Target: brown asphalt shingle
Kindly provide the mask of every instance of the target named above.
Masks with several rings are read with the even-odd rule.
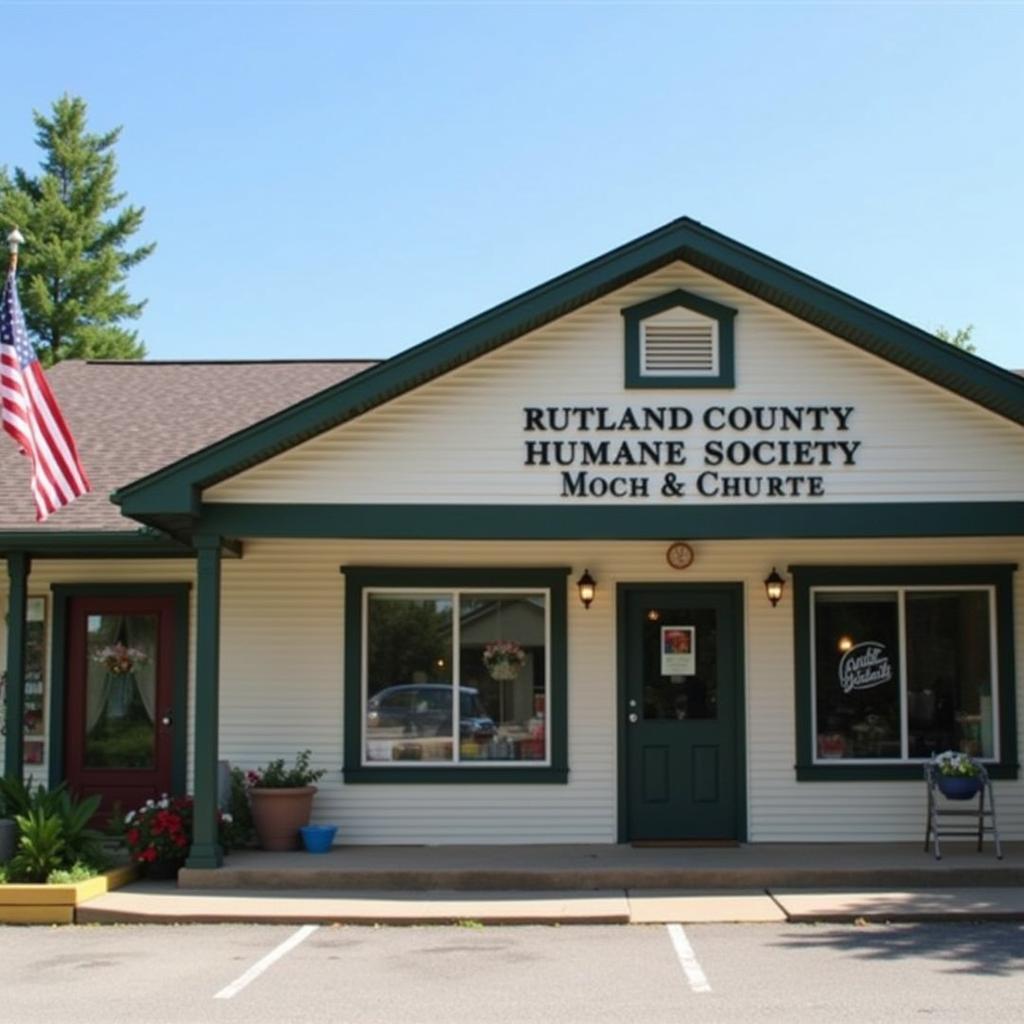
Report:
[[[218,362],[125,362],[71,360],[59,364],[46,373],[77,444],[93,490],[51,516],[45,524],[37,524],[30,490],[28,461],[8,435],[0,433],[0,530],[54,530],[125,531],[139,526],[109,501],[110,492],[358,373],[375,364],[370,361]]]

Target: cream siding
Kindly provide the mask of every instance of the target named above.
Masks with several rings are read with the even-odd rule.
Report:
[[[390,544],[298,541],[248,542],[245,559],[225,565],[221,733],[221,755],[246,766],[310,746],[317,764],[329,768],[316,801],[315,819],[340,822],[343,841],[358,843],[451,843],[612,842],[616,841],[617,775],[615,583],[741,581],[746,589],[748,812],[751,841],[919,840],[924,794],[923,783],[796,783],[795,776],[792,592],[773,610],[765,598],[762,580],[774,563],[920,564],[1022,560],[1024,545],[1017,539],[984,541],[713,542],[697,544],[695,565],[681,573],[666,567],[663,542],[603,544],[395,542]],[[337,567],[344,564],[415,566],[501,565],[506,566],[572,565],[577,574],[586,564],[600,584],[596,602],[587,612],[569,593],[569,783],[565,785],[342,785],[339,778],[342,753],[343,584]],[[1024,783],[996,782],[1001,825],[1008,836],[1024,837]],[[1017,579],[1017,645],[1024,637],[1024,590]]]
[[[698,425],[680,435],[656,430],[632,435],[633,439],[684,437],[690,460],[679,476],[688,482],[687,503],[721,500],[693,496],[694,477],[704,468],[701,450],[708,439],[796,438],[862,441],[854,466],[756,470],[761,473],[822,473],[827,493],[814,502],[975,501],[1020,500],[1024,495],[1024,455],[1020,427],[958,396],[809,325],[681,262],[663,269],[396,399],[205,491],[205,502],[303,503],[576,504],[597,499],[561,499],[561,469],[524,465],[525,440],[620,439],[630,434],[524,433],[523,406],[623,406],[684,405],[699,416],[709,405],[853,405],[849,432],[711,432]],[[736,309],[736,389],[624,389],[623,321],[619,310],[679,286]],[[670,502],[659,493],[663,468],[603,471],[651,476],[650,498],[621,498],[617,504]],[[763,495],[755,501],[779,501]]]
[[[340,841],[354,843],[471,843],[615,842],[617,817],[616,633],[615,585],[620,582],[742,582],[745,588],[747,763],[749,839],[757,841],[920,840],[924,792],[921,782],[795,782],[792,589],[774,610],[765,599],[762,580],[774,564],[944,564],[1024,561],[1024,540],[1010,539],[933,541],[725,541],[695,543],[696,561],[682,573],[666,566],[664,542],[580,543],[508,543],[247,541],[244,558],[224,562],[220,756],[246,768],[310,747],[316,764],[327,769],[315,806],[315,820],[341,823]],[[586,564],[598,581],[598,598],[587,612],[569,589],[569,783],[565,785],[342,785],[343,580],[338,567],[347,564],[413,566],[572,566],[577,575]],[[33,564],[30,594],[49,594],[50,583],[194,581],[191,561],[38,561]],[[1006,837],[1024,839],[1024,782],[995,782],[1001,826]],[[1016,650],[1024,644],[1024,586],[1016,574]],[[195,598],[190,601],[190,781]],[[1024,736],[1024,699],[1018,698],[1018,731]]]

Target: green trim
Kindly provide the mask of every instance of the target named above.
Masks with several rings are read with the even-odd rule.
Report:
[[[9,556],[16,552],[27,553],[34,558],[142,558],[193,557],[194,553],[188,545],[161,535],[156,535],[148,529],[127,532],[69,531],[59,532],[42,530],[30,531],[0,532],[0,555]]]
[[[723,595],[730,601],[734,618],[736,689],[735,721],[737,789],[736,796],[736,839],[745,842],[748,834],[747,805],[746,679],[746,637],[744,584],[725,582],[679,584],[630,582],[616,584],[617,660],[617,751],[618,799],[617,832],[619,843],[629,842],[628,820],[627,735],[627,594],[639,591],[674,595],[681,592],[694,594],[711,593]]]
[[[921,779],[921,763],[866,765],[814,764],[814,755],[811,629],[811,588],[832,586],[992,586],[995,592],[997,649],[996,657],[999,680],[999,728],[1001,761],[988,768],[993,778],[1014,779],[1018,777],[1016,682],[1014,643],[1013,576],[1018,566],[1006,564],[847,566],[835,565],[823,566],[791,565],[789,570],[793,577],[796,735],[797,762],[795,768],[798,781],[872,780]]]
[[[344,566],[340,569],[345,576],[344,673],[343,697],[344,715],[344,780],[346,784],[378,783],[401,784],[412,783],[479,784],[483,783],[564,784],[568,779],[568,727],[567,580],[570,568],[426,568],[404,569],[392,567]],[[526,765],[508,768],[491,765],[476,767],[435,766],[367,767],[362,764],[362,624],[363,589],[376,586],[443,587],[533,587],[550,590],[550,667],[548,717],[551,755],[551,765],[533,767]]]
[[[199,535],[194,538],[197,554],[196,654],[194,767],[194,823],[193,840],[186,863],[189,868],[219,868],[223,861],[223,851],[219,843],[217,822],[219,719],[221,564],[222,542],[219,536]]]
[[[8,554],[7,565],[9,588],[7,611],[6,702],[5,721],[8,725],[5,741],[4,767],[6,776],[21,779],[23,772],[24,742],[24,691],[26,626],[28,583],[31,566],[30,558],[23,552]]]
[[[189,599],[191,584],[187,582],[168,583],[101,583],[51,584],[52,606],[50,700],[48,739],[49,747],[48,763],[50,780],[63,780],[66,774],[65,755],[65,730],[68,668],[67,653],[68,604],[72,597],[169,597],[173,599],[175,620],[173,700],[172,709],[175,727],[172,749],[172,786],[175,793],[186,792],[187,769],[189,630]]]
[[[625,385],[626,389],[675,388],[733,388],[735,384],[734,345],[734,321],[737,314],[736,310],[681,289],[676,289],[665,294],[621,310],[625,323]],[[663,312],[677,307],[684,307],[716,321],[718,326],[718,373],[711,375],[648,376],[641,373],[641,325],[644,320]]]
[[[892,765],[867,765],[861,764],[845,766],[834,765],[796,765],[795,769],[797,781],[803,782],[866,781],[907,781],[920,782],[924,776],[922,763],[915,762],[906,764]],[[1018,778],[1019,765],[1014,763],[987,764],[988,775],[994,779],[1010,780]]]
[[[201,490],[352,418],[676,260],[687,262],[835,335],[1016,422],[1024,424],[1024,379],[957,348],[687,218],[681,218],[525,293],[388,360],[116,491],[112,497],[125,514],[148,522],[180,525],[199,513]]]
[[[641,507],[634,505],[452,505],[204,504],[201,528],[245,537],[500,540],[564,540],[671,539],[683,535],[693,539],[1002,536],[1024,535],[1024,502],[930,502],[887,504],[810,504],[805,502],[788,505],[665,505]]]

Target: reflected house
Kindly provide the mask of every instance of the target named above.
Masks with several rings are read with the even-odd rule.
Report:
[[[1024,380],[692,220],[680,218],[386,361],[63,362],[48,372],[95,489],[38,526],[22,458],[11,443],[0,447],[0,543],[7,566],[0,653],[6,667],[4,769],[130,807],[161,791],[196,794],[193,868],[221,864],[212,820],[220,759],[247,769],[309,748],[320,779],[314,818],[341,824],[337,841],[354,844],[919,841],[923,762],[940,749],[962,750],[984,760],[998,790],[1004,836],[1024,839],[1024,785],[1019,778],[1019,639],[1024,630]]]

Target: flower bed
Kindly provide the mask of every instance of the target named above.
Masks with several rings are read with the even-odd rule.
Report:
[[[74,924],[76,909],[79,905],[131,882],[138,875],[135,865],[124,865],[81,882],[64,884],[51,884],[13,883],[0,885],[0,924]]]

